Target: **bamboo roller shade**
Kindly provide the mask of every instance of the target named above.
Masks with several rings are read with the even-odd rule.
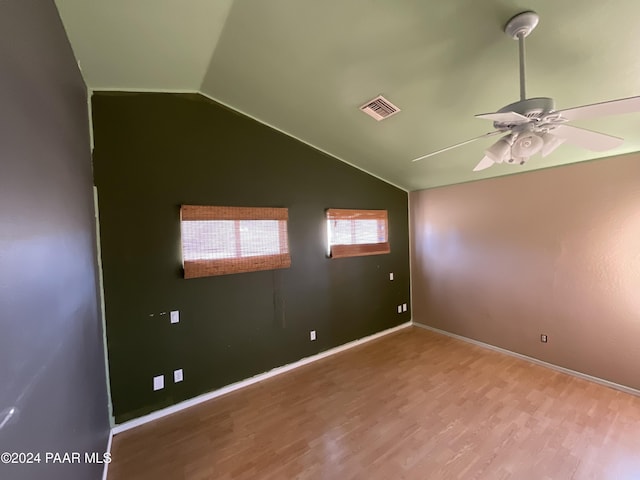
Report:
[[[344,244],[333,244],[330,246],[331,258],[342,258],[346,257],[385,254],[390,253],[390,245],[388,239],[388,214],[386,210],[368,210],[346,209],[328,209],[326,213],[328,221],[345,221],[350,222],[352,243]],[[358,221],[361,220],[374,220],[378,222],[378,238],[383,238],[383,241],[379,241],[368,243],[355,243],[363,240],[362,239],[366,236],[365,232],[360,231]]]
[[[196,230],[196,234],[188,237],[183,229],[182,240],[184,272],[185,279],[284,268],[290,267],[291,261],[288,247],[287,230],[288,209],[281,208],[207,206],[181,205],[181,222],[203,222]],[[278,222],[277,231],[270,229],[266,232],[258,227],[253,228],[245,222],[241,230],[241,222],[247,220],[269,220]],[[213,252],[224,252],[217,255],[225,258],[197,258],[198,256],[205,257]],[[233,221],[231,228],[228,224],[224,227],[211,221]],[[247,253],[248,248],[251,252]]]

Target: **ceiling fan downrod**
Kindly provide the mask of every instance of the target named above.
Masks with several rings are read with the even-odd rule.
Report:
[[[525,36],[521,33],[518,34],[519,50],[519,64],[520,86],[520,97],[521,101],[526,100],[526,92],[525,69]]]
[[[534,11],[526,11],[516,15],[509,20],[505,26],[504,31],[508,35],[519,42],[519,64],[520,86],[520,101],[526,100],[525,60],[525,39],[536,27],[539,21],[539,17]]]

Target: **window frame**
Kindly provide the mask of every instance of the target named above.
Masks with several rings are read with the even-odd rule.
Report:
[[[289,268],[291,264],[288,242],[288,209],[273,207],[236,207],[222,206],[180,205],[180,241],[183,270],[185,279],[278,269]],[[232,249],[241,254],[231,258],[197,259],[185,260],[185,242],[183,222],[189,221],[236,221]],[[273,254],[242,256],[241,251],[239,231],[240,221],[267,220],[278,221],[278,238],[280,254]]]
[[[330,208],[326,210],[328,253],[329,258],[345,258],[349,257],[374,255],[390,253],[388,214],[387,210],[342,209],[341,209]],[[335,220],[352,221],[352,240],[355,240],[357,233],[356,229],[358,220],[375,220],[379,222],[383,222],[383,229],[378,223],[378,229],[381,229],[384,239],[382,242],[366,243],[332,244],[331,225],[331,221],[337,221]]]

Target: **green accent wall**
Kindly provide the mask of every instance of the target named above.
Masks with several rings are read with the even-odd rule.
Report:
[[[114,414],[117,424],[410,320],[410,310],[398,315],[396,305],[409,302],[408,193],[281,133],[196,94],[120,93],[98,92],[92,96],[94,136],[94,171],[99,200],[108,346]],[[288,207],[289,211],[289,240],[292,262],[291,268],[187,280],[182,278],[180,243],[179,208],[181,204]],[[330,208],[388,209],[391,254],[330,260],[326,255],[325,209]],[[165,374],[165,389],[153,392],[152,377]],[[172,371],[182,367],[185,381],[174,385]],[[169,311],[180,310],[180,324],[170,324]],[[308,331],[316,329],[318,339],[311,343]]]

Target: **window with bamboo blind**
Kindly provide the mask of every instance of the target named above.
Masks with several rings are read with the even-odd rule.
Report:
[[[283,208],[236,207],[181,205],[181,226],[182,254],[185,278],[193,278],[265,270],[288,268],[291,262],[289,253],[287,233],[288,209]]]
[[[328,209],[326,213],[329,243],[330,257],[335,258],[381,254],[390,253],[390,245],[388,239],[388,216],[385,210]]]

